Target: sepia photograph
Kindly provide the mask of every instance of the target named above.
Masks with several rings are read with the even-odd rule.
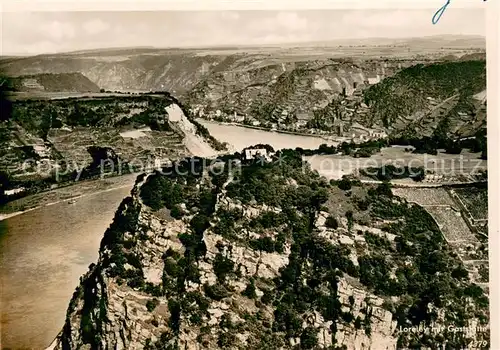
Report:
[[[427,8],[235,9],[170,10],[166,7],[122,10],[110,2],[108,10],[1,10],[0,91],[0,350],[36,350],[315,349],[344,350],[449,349],[490,349],[490,295],[487,108],[487,6],[482,2],[466,8],[439,1]]]

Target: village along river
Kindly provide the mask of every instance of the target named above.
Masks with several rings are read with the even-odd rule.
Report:
[[[111,222],[115,212],[123,198],[130,193],[131,188],[120,188],[113,190],[92,194],[80,198],[73,204],[64,201],[20,214],[0,222],[0,291],[1,332],[0,349],[43,349],[48,346],[62,328],[68,304],[81,276],[87,271],[90,263],[97,261],[100,242],[105,231]]]

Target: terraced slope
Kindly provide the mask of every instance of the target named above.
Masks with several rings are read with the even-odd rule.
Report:
[[[208,113],[218,109],[229,114],[236,113],[251,116],[260,120],[278,120],[284,111],[308,118],[312,117],[312,110],[326,106],[335,96],[344,92],[348,95],[352,94],[355,87],[361,89],[396,73],[401,67],[410,66],[413,62],[385,62],[379,61],[357,62],[338,60],[312,60],[304,62],[291,62],[271,65],[255,68],[251,66],[246,66],[223,73],[212,74],[188,93],[187,100],[192,106],[198,106]]]
[[[215,154],[214,146],[221,150],[221,145],[207,133],[206,129],[191,120],[190,115],[184,115],[185,110],[176,99],[167,94],[146,94],[135,96],[119,96],[99,98],[81,98],[50,100],[20,100],[13,103],[13,113],[8,121],[0,123],[0,132],[3,146],[0,150],[0,171],[10,177],[9,183],[2,186],[2,191],[11,188],[23,187],[29,192],[35,192],[61,182],[104,175],[119,175],[156,167],[183,156]],[[179,127],[183,125],[190,125],[189,129]]]

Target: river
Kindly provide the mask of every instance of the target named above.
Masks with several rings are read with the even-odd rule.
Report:
[[[351,174],[363,169],[391,164],[398,166],[423,167],[435,173],[447,176],[466,175],[487,169],[487,161],[479,159],[481,155],[464,150],[459,156],[440,152],[436,155],[418,154],[404,151],[407,146],[392,146],[381,149],[381,152],[375,154],[368,158],[358,158],[342,155],[317,155],[305,157],[313,169],[328,179],[339,179],[343,176]],[[218,123],[199,119],[198,121],[208,129],[212,136],[222,142],[227,142],[236,151],[240,151],[246,147],[257,144],[268,144],[277,149],[300,147],[306,149],[317,149],[321,144],[336,145],[345,139],[329,140],[316,136],[305,136],[273,132],[234,125]]]
[[[111,222],[120,202],[130,193],[131,188],[120,188],[81,197],[73,205],[65,201],[23,213],[0,222],[1,337],[1,349],[42,349],[48,346],[63,326],[68,303],[79,281],[80,276],[87,271],[89,264],[97,260],[100,242],[104,232]]]
[[[222,124],[215,122],[198,119],[197,121],[208,129],[211,135],[222,142],[226,142],[233,147],[234,150],[239,152],[243,149],[250,146],[258,144],[270,144],[275,150],[284,149],[294,149],[298,147],[305,149],[317,149],[322,144],[326,144],[335,146],[340,142],[331,140],[330,141],[318,136],[307,136],[283,133],[261,130],[228,124]]]

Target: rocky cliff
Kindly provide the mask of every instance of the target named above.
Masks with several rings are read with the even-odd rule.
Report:
[[[207,165],[207,160],[191,159],[148,176],[140,176],[130,196],[123,201],[101,243],[99,259],[81,279],[68,308],[66,323],[54,345],[55,349],[389,349],[418,345],[433,348],[445,338],[453,348],[479,337],[487,337],[488,331],[463,333],[401,332],[399,327],[438,326],[487,324],[487,299],[457,271],[461,267],[443,243],[439,231],[430,218],[413,205],[389,196],[384,190],[356,187],[349,196],[300,165],[300,160],[290,150],[279,159],[288,158],[279,164],[247,164],[237,168],[233,160]],[[359,196],[369,196],[368,208],[356,210]],[[401,216],[400,221],[384,226],[394,210]]]

